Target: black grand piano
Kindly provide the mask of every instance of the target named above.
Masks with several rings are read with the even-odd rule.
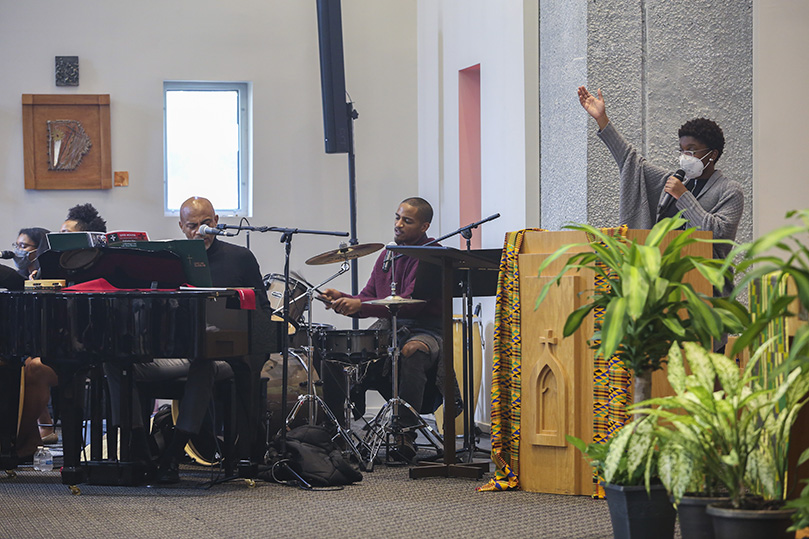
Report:
[[[131,404],[131,380],[126,381],[122,394],[121,458],[117,459],[109,446],[113,459],[102,455],[102,412],[100,404],[103,385],[102,364],[110,360],[128,365],[162,357],[182,357],[197,360],[221,359],[230,361],[236,375],[239,440],[238,456],[240,473],[249,476],[262,452],[256,427],[261,421],[258,412],[259,371],[267,354],[276,347],[269,336],[273,331],[263,313],[241,309],[238,291],[212,288],[178,290],[180,284],[187,282],[178,255],[167,251],[154,252],[100,246],[80,256],[50,251],[41,256],[44,277],[66,278],[67,282],[83,282],[105,274],[118,290],[83,292],[45,290],[0,291],[0,357],[5,358],[0,379],[0,467],[8,469],[15,465],[16,410],[20,392],[19,372],[25,357],[38,356],[57,371],[60,386],[64,456],[62,483],[72,485],[87,481],[104,484],[129,484],[139,481],[138,473],[128,461],[128,408]],[[89,459],[81,460],[83,441],[81,430],[85,389],[88,377],[90,381],[91,454]],[[70,269],[70,260],[92,260],[92,264]]]

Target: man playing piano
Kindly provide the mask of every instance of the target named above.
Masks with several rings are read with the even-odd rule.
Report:
[[[223,361],[191,361],[175,357],[174,359],[156,359],[152,362],[135,364],[133,370],[135,381],[157,381],[188,377],[172,440],[159,461],[156,479],[159,483],[179,483],[178,464],[188,440],[200,431],[205,414],[211,401],[215,381],[232,377],[233,373],[231,366]],[[246,248],[220,241],[213,235],[200,234],[201,226],[215,227],[219,219],[210,201],[200,197],[191,197],[184,202],[180,209],[179,227],[187,239],[200,239],[204,240],[213,285],[220,287],[243,287],[256,289],[257,317],[266,317],[269,323],[270,306],[266,295],[258,263],[253,254]],[[148,447],[137,395],[134,397],[133,416],[132,450],[136,458],[149,459]],[[107,363],[105,369],[112,397],[114,421],[118,422],[117,397],[120,393],[120,367]]]

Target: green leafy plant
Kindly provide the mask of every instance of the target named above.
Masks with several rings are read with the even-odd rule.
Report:
[[[734,362],[723,355],[710,353],[697,344],[685,342],[685,359],[677,343],[671,345],[668,357],[668,378],[676,395],[649,400],[641,404],[646,412],[659,419],[657,433],[660,442],[659,473],[662,482],[677,501],[696,484],[710,491],[721,485],[728,493],[734,508],[742,507],[748,494],[760,495],[764,500],[784,500],[786,495],[786,470],[789,432],[809,390],[809,377],[800,369],[794,369],[778,387],[761,387],[754,373],[765,346],[761,346],[743,371]]]
[[[745,348],[750,347],[773,319],[784,316],[793,316],[798,313],[787,312],[792,301],[797,297],[805,313],[809,306],[809,247],[804,243],[809,237],[809,209],[787,212],[786,218],[797,218],[798,223],[785,225],[763,235],[754,241],[736,246],[728,257],[724,265],[726,269],[732,266],[736,258],[742,258],[736,265],[736,271],[743,274],[734,290],[733,297],[739,294],[754,280],[769,274],[777,274],[779,283],[791,278],[795,285],[797,296],[790,295],[779,292],[780,287],[774,287],[775,294],[770,300],[766,311],[757,314],[750,327],[736,342],[733,348],[733,353],[737,353]],[[785,369],[791,368],[798,364],[809,364],[809,325],[803,325],[797,332],[790,346],[789,357]]]
[[[663,219],[652,228],[643,244],[611,236],[590,225],[578,224],[565,227],[586,233],[589,242],[563,246],[547,258],[539,268],[540,275],[556,260],[572,249],[586,246],[589,250],[571,255],[561,271],[543,287],[535,305],[539,307],[552,286],[559,283],[563,275],[571,271],[590,270],[602,276],[610,285],[606,291],[593,291],[585,304],[568,315],[563,331],[565,338],[574,333],[594,308],[603,306],[605,314],[600,328],[594,334],[596,353],[607,357],[617,353],[625,366],[633,371],[635,378],[634,401],[638,402],[651,397],[651,373],[662,366],[672,342],[695,341],[709,347],[712,338],[717,339],[725,332],[738,332],[749,323],[746,309],[736,301],[711,297],[696,292],[691,284],[683,282],[684,275],[693,270],[699,271],[713,286],[721,289],[725,278],[730,275],[730,267],[717,260],[684,254],[685,247],[704,240],[693,238],[694,227],[679,233],[661,250],[662,243],[669,233],[681,228],[687,222],[679,217]]]
[[[566,436],[567,440],[583,454],[606,483],[627,486],[646,485],[648,491],[652,479],[657,477],[657,462],[655,417],[646,416],[625,425],[613,437],[601,444],[594,443],[586,444],[581,440],[572,436]]]

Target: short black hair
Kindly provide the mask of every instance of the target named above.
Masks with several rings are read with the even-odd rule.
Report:
[[[106,232],[106,222],[99,214],[92,204],[88,203],[77,205],[69,209],[66,220],[76,221],[78,230],[83,231]]]
[[[419,218],[424,222],[431,223],[433,216],[433,209],[429,202],[422,198],[418,197],[411,197],[402,201],[400,204],[407,204],[416,208]]]
[[[39,248],[43,243],[46,238],[46,236],[50,231],[44,228],[36,227],[30,228],[21,228],[17,235],[25,235],[32,240],[33,243]]]
[[[697,118],[688,121],[679,128],[678,137],[690,136],[705,144],[708,148],[717,150],[718,153],[715,161],[718,161],[723,152],[725,141],[722,129],[712,120],[705,118]]]

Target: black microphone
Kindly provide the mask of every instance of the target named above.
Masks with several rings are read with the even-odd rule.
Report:
[[[232,236],[235,234],[228,233],[224,230],[219,229],[210,227],[206,225],[201,225],[198,230],[198,234],[203,235],[217,235]]]
[[[3,250],[5,251],[0,252],[0,259],[10,259],[14,258],[15,254],[13,251]]]
[[[676,200],[670,193],[665,193],[663,197],[661,197],[657,210],[656,222],[659,222],[662,217]],[[679,169],[674,172],[673,176],[680,180],[681,182],[684,181],[685,173],[683,169]]]
[[[382,265],[382,271],[386,273],[388,272],[393,261],[394,256],[394,252],[388,248]],[[395,241],[387,243],[389,245],[396,245]]]

